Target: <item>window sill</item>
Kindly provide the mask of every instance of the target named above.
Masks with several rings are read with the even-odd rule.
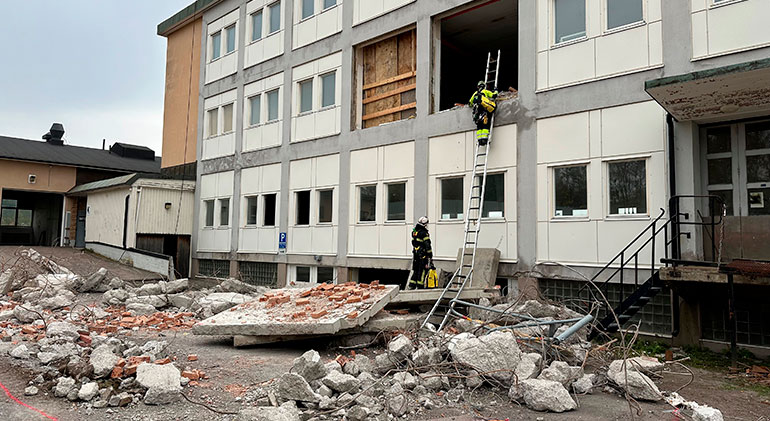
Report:
[[[746,1],[747,0],[728,0],[726,1],[722,1],[718,2],[712,1],[708,8],[709,10],[714,9]]]
[[[211,64],[217,61],[221,60],[226,57],[230,55],[235,54],[238,50],[236,49],[235,51],[229,52],[218,57],[210,61],[209,64]]]
[[[550,50],[553,50],[565,47],[584,42],[590,39],[586,36],[583,36],[572,40],[562,42],[554,44],[550,47]]]
[[[375,226],[377,225],[376,221],[358,221],[357,220],[356,225],[363,226]]]
[[[590,222],[590,217],[576,216],[552,216],[549,222],[561,223],[566,222]]]
[[[268,34],[260,38],[255,40],[251,40],[248,44],[246,44],[247,47],[260,42],[266,40],[272,36],[279,34],[283,30],[281,29],[280,29],[276,31]]]
[[[439,219],[436,224],[449,224],[464,223],[466,219],[462,218],[455,218],[451,219]]]
[[[332,110],[338,107],[336,103],[334,104],[322,107],[317,111],[319,112],[325,111],[329,110]]]
[[[407,225],[407,221],[405,220],[386,220],[385,223],[385,225],[394,226],[398,226]]]
[[[310,115],[311,115],[316,112],[312,110],[308,111],[301,112],[295,115],[295,117],[302,117]]]
[[[606,29],[601,35],[609,35],[621,32],[632,29],[638,28],[649,24],[643,18],[643,20],[610,29]]]
[[[263,123],[256,124],[245,127],[244,130],[246,130],[253,129],[270,125],[279,123],[280,119],[276,120],[274,120]]]
[[[635,215],[608,215],[605,217],[605,221],[647,221],[651,219],[649,214],[637,214]]]

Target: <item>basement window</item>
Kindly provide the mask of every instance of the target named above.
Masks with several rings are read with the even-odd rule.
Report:
[[[479,81],[484,79],[484,73],[489,52],[496,58],[497,50],[501,50],[500,71],[497,89],[502,92],[518,86],[518,0],[485,0],[472,2],[464,6],[456,8],[434,19],[433,61],[432,108],[433,112],[447,110],[460,105],[467,105]],[[468,112],[467,123],[471,124],[471,116]],[[489,83],[489,89],[493,89],[495,84]],[[499,99],[505,99],[504,93]]]
[[[354,97],[354,108],[358,113],[353,129],[374,127],[384,124],[410,118],[416,116],[416,30],[411,28],[398,34],[379,39],[356,48],[356,84],[359,96]]]
[[[276,193],[263,195],[263,205],[264,213],[263,222],[263,226],[268,227],[275,226],[276,204],[276,194]]]

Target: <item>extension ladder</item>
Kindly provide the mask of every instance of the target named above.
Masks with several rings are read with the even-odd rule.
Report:
[[[491,117],[489,137],[487,143],[483,145],[478,142],[476,144],[471,187],[465,217],[464,237],[459,267],[455,271],[436,302],[421,325],[421,329],[425,327],[434,316],[443,318],[437,330],[441,331],[445,326],[452,316],[460,315],[455,309],[457,301],[468,282],[472,279],[483,211],[483,202],[487,172],[488,152],[492,142],[494,123],[494,112]],[[497,87],[500,58],[500,50],[498,50],[497,57],[493,59],[492,52],[488,53],[484,82],[486,88],[494,78],[494,86]]]

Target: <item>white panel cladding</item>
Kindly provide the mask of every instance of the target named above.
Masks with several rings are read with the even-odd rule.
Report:
[[[157,182],[150,180],[142,181],[136,184],[142,186],[139,204],[139,216],[137,220],[136,233],[151,234],[165,234],[188,235],[192,234],[194,200],[194,191],[195,185],[194,181],[164,180]],[[152,184],[164,184],[161,186],[152,186]],[[170,207],[166,209],[166,203],[170,203]]]
[[[204,99],[204,134],[201,159],[204,160],[235,154],[235,136],[236,118],[235,111],[237,108],[237,90],[235,89]],[[225,131],[226,126],[225,122],[226,114],[223,108],[232,104],[232,113],[230,116],[230,123],[231,130]],[[210,122],[212,118],[212,111],[217,119],[216,127],[217,131],[214,133],[209,132],[211,127]]]
[[[278,254],[278,238],[279,228],[277,224],[273,226],[264,226],[265,207],[264,196],[270,194],[276,194],[275,213],[277,223],[280,212],[280,205],[281,163],[260,166],[241,169],[241,220],[239,226],[239,253],[261,253]],[[257,203],[257,224],[248,224],[248,197],[256,197]]]
[[[555,261],[598,265],[608,262],[655,217],[659,215],[659,208],[666,207],[665,124],[665,112],[653,101],[639,103],[537,120],[538,155],[537,184],[537,261]],[[633,215],[610,215],[608,168],[609,163],[637,159],[646,161],[646,213]],[[555,216],[554,168],[586,164],[587,215],[569,216]],[[649,264],[649,255],[643,256]]]
[[[354,10],[353,23],[354,26],[384,14],[413,2],[417,0],[353,0],[353,6]]]
[[[232,218],[232,202],[234,171],[227,171],[218,173],[203,175],[201,177],[200,190],[200,209],[198,222],[198,234],[197,251],[215,251],[224,252],[230,250],[231,228],[233,223]],[[229,213],[227,226],[220,226],[219,222],[220,220],[220,199],[229,199]],[[214,200],[214,226],[210,227],[205,227],[206,217],[206,209],[205,202],[208,200]]]
[[[239,32],[238,27],[239,9],[237,9],[207,25],[207,39],[205,77],[205,82],[207,84],[233,74],[237,73],[238,51],[238,44],[237,35]],[[234,51],[228,53],[226,48],[227,44],[226,28],[230,27],[231,25],[235,25],[235,47]],[[211,36],[217,33],[221,34],[219,39],[220,45],[220,56],[216,58],[213,57],[214,45],[215,38]]]
[[[292,73],[292,119],[291,142],[304,141],[339,134],[341,130],[341,76],[342,52],[338,52],[319,59],[293,68]],[[327,75],[334,72],[335,80],[334,104],[324,107],[322,103],[322,95],[323,89],[321,76]],[[300,82],[304,82],[309,80],[312,84],[312,106],[309,111],[301,112],[300,107],[301,92],[299,86]]]
[[[767,46],[770,45],[770,26],[767,21],[770,16],[770,2],[763,0],[724,1],[720,4],[711,0],[692,0],[692,33],[693,55],[695,59]]]
[[[99,242],[123,248],[123,239],[124,227],[128,227],[127,239],[134,237],[133,222],[129,213],[129,225],[124,222],[126,199],[132,190],[128,187],[116,189],[89,193],[87,198],[86,227],[85,242]],[[133,203],[129,203],[130,208]]]
[[[554,38],[554,9],[552,0],[537,1],[537,90],[545,90],[649,69],[662,65],[661,0],[642,0],[643,14],[643,21],[616,28],[608,29],[606,4],[605,0],[586,0],[586,36],[574,40],[557,43]]]
[[[280,1],[280,29],[272,33],[269,31],[270,7],[279,3],[278,1],[272,0],[253,0],[246,3],[247,23],[245,49],[244,67],[247,68],[263,62],[281,55],[284,53],[284,20],[286,7],[288,2],[284,1]],[[262,13],[262,34],[255,39],[254,34],[254,27],[253,23],[254,15],[261,11]]]
[[[375,256],[406,257],[411,256],[410,235],[414,220],[419,218],[413,214],[414,186],[414,142],[411,141],[379,147],[356,150],[351,152],[349,214],[349,256]],[[388,184],[405,184],[404,220],[388,220],[388,203],[387,194]],[[376,186],[375,212],[374,221],[359,221],[360,211],[360,187]]]
[[[282,72],[244,86],[244,117],[243,152],[263,149],[280,146],[282,141],[283,101],[283,81],[284,73]],[[277,119],[268,121],[269,113],[268,93],[278,89]],[[259,105],[259,115],[257,124],[252,124],[252,99],[258,97]]]
[[[293,44],[292,48],[295,49],[305,46],[342,31],[342,20],[343,0],[338,0],[334,6],[323,9],[324,0],[313,0],[315,13],[307,18],[302,19],[301,9],[302,5],[301,1],[295,1],[294,21],[292,42]]]
[[[289,207],[288,252],[302,254],[319,254],[332,255],[336,254],[339,222],[338,216],[340,199],[339,194],[339,153],[311,158],[291,161],[290,166],[289,184],[290,188]],[[297,192],[310,191],[309,212],[309,222],[306,226],[297,224],[297,213],[298,209]],[[320,192],[332,190],[332,222],[320,222]]]
[[[430,138],[429,145],[430,156],[428,174],[428,215],[430,222],[429,227],[434,243],[434,255],[436,259],[454,260],[463,235],[465,219],[441,220],[441,181],[446,178],[463,177],[463,209],[467,206],[475,149],[475,133],[471,131]],[[503,217],[485,218],[479,238],[479,245],[500,249],[502,261],[511,262],[517,260],[516,215],[516,198],[517,128],[514,124],[494,127],[492,146],[489,152],[488,175],[502,174],[504,182],[504,204]]]

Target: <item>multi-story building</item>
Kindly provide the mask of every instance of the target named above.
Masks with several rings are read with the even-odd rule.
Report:
[[[770,214],[770,139],[770,95],[770,28],[762,18],[770,15],[770,3],[762,0],[622,1],[594,0],[199,0],[158,26],[158,33],[169,38],[166,122],[173,119],[177,133],[196,134],[198,177],[192,246],[194,272],[206,275],[237,275],[267,282],[349,280],[404,281],[410,264],[409,232],[418,216],[428,215],[437,266],[452,271],[461,241],[473,161],[474,127],[466,103],[483,73],[488,51],[502,50],[499,88],[518,91],[499,103],[490,158],[481,246],[500,249],[499,283],[514,290],[517,280],[535,280],[547,296],[562,299],[584,295],[584,278],[596,278],[612,302],[643,283],[665,259],[715,261],[709,242],[717,234],[721,258],[770,258],[767,240]],[[672,282],[641,311],[644,332],[668,335],[682,323],[679,341],[725,341],[726,300],[719,284]],[[739,285],[736,290],[742,344],[770,347],[770,312],[756,302],[755,286]],[[696,222],[709,221],[717,200],[691,197],[712,194],[727,202],[725,231],[668,220],[672,209]],[[168,96],[173,92],[181,113],[170,112]],[[641,244],[624,249],[641,232]]]

